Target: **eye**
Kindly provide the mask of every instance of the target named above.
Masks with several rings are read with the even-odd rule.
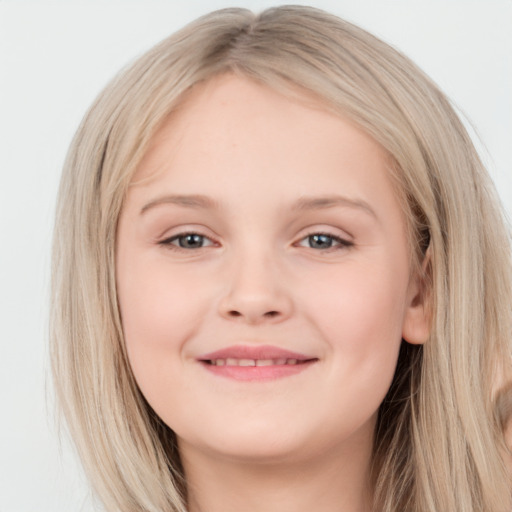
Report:
[[[188,250],[197,249],[205,247],[214,245],[214,242],[206,236],[196,233],[191,232],[189,233],[182,233],[166,239],[160,242],[159,243],[170,248],[178,248]]]
[[[333,249],[339,248],[340,249],[352,246],[353,243],[336,236],[330,234],[324,233],[313,233],[305,237],[297,244],[302,247],[309,247],[309,248],[322,250]]]

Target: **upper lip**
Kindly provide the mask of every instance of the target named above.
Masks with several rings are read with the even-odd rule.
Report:
[[[317,358],[311,356],[283,349],[275,346],[265,345],[252,346],[248,345],[235,345],[199,356],[198,360],[204,361],[220,359],[229,359],[227,358],[240,359],[269,360],[286,358],[284,359],[295,359],[298,361],[305,361]]]

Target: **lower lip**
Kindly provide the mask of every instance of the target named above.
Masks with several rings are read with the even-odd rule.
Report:
[[[215,375],[239,381],[263,381],[274,380],[298,374],[310,368],[317,360],[310,360],[302,363],[298,363],[294,365],[281,365],[259,366],[220,366],[214,365],[201,361],[202,366]]]

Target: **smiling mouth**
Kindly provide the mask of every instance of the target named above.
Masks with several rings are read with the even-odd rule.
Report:
[[[228,358],[226,359],[217,359],[203,360],[199,361],[204,369],[215,376],[233,381],[244,382],[266,382],[279,380],[306,372],[320,360],[316,359],[305,359],[301,360],[293,359],[242,359]]]
[[[306,372],[320,360],[309,354],[291,351],[278,346],[262,344],[239,344],[230,346],[199,356],[197,360],[203,368],[213,375],[235,381],[273,381]]]
[[[219,358],[217,359],[205,360],[203,362],[209,365],[214,366],[241,367],[258,367],[281,366],[291,365],[289,366],[299,365],[314,361],[315,359],[306,359],[300,360],[292,358],[264,359],[248,359],[226,358]]]

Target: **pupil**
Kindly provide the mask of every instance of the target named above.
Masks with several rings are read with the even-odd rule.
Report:
[[[314,235],[310,235],[309,239],[311,247],[316,248],[328,248],[332,246],[332,238],[327,235],[318,234]]]
[[[180,247],[185,248],[195,248],[200,247],[202,246],[203,238],[201,235],[194,234],[191,234],[180,237],[179,242]]]

